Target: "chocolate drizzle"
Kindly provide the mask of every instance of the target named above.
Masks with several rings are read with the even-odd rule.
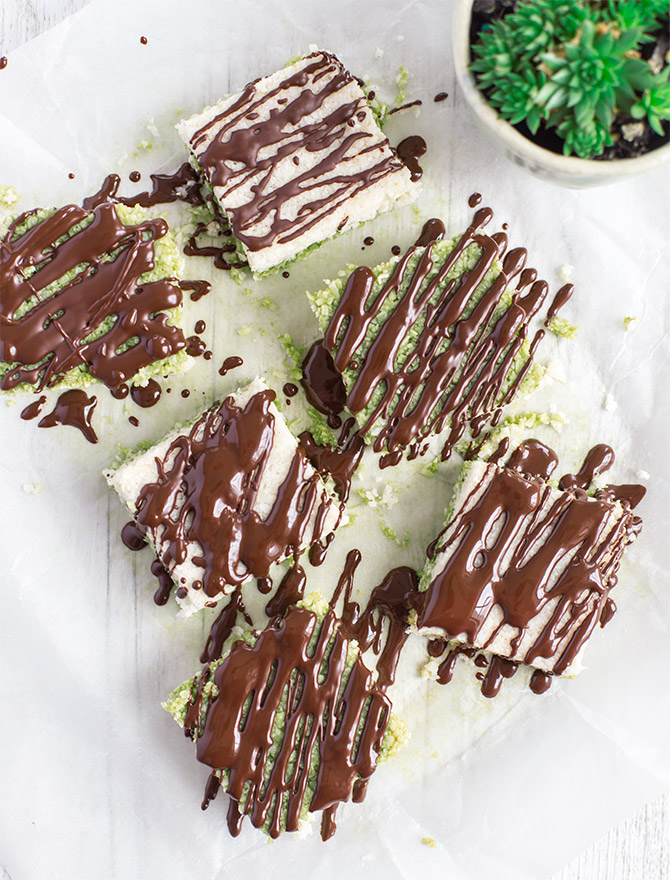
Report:
[[[419,626],[440,629],[447,639],[463,639],[466,646],[498,653],[508,645],[508,656],[491,660],[486,696],[497,692],[501,680],[514,672],[500,660],[540,665],[544,671],[561,676],[575,659],[597,623],[609,616],[608,593],[616,582],[616,574],[623,549],[639,532],[642,522],[632,514],[627,500],[617,507],[606,490],[589,499],[585,492],[594,476],[611,466],[615,458],[611,448],[603,445],[590,449],[578,474],[562,477],[558,493],[545,482],[557,465],[556,454],[538,441],[530,440],[515,449],[504,468],[488,463],[447,527],[429,549],[429,555],[438,559],[438,571],[426,591],[425,604],[419,615]],[[545,686],[537,675],[533,689]]]
[[[160,384],[154,379],[149,379],[147,383],[143,385],[132,385],[130,389],[130,395],[133,401],[139,406],[143,408],[148,408],[157,404],[161,396],[162,392]]]
[[[113,204],[94,197],[90,208],[67,205],[23,232],[18,228],[36,212],[24,213],[11,224],[0,245],[0,318],[3,327],[0,343],[0,360],[11,365],[0,381],[3,391],[26,382],[39,390],[59,383],[70,370],[83,365],[92,376],[113,389],[135,375],[139,370],[184,348],[182,330],[169,324],[163,310],[177,307],[182,301],[181,290],[168,279],[139,284],[140,276],[154,268],[154,242],[167,233],[167,224],[159,218],[128,226],[120,221]],[[70,272],[76,273],[70,280],[64,280]],[[53,285],[60,283],[61,287],[53,292]]]
[[[98,438],[92,424],[92,416],[98,400],[95,396],[88,397],[85,392],[79,389],[70,389],[60,394],[53,410],[42,418],[37,425],[42,428],[54,427],[59,424],[75,427],[81,432],[87,441],[93,444],[98,443]]]
[[[439,220],[425,225],[418,243],[399,259],[385,284],[373,298],[374,273],[367,267],[358,267],[349,277],[325,333],[324,347],[332,354],[335,368],[341,374],[348,370],[347,406],[352,413],[365,415],[362,433],[375,429],[374,451],[397,455],[429,435],[450,428],[441,455],[445,460],[468,427],[476,432],[499,418],[502,409],[513,397],[526,374],[545,331],[539,328],[525,349],[530,322],[542,307],[548,288],[533,269],[525,268],[527,253],[522,247],[507,251],[507,238],[502,232],[490,236],[481,231],[492,219],[492,211],[486,207],[478,209],[469,228],[441,263],[434,264],[434,249],[445,228]],[[467,251],[477,258],[473,269],[452,278],[455,264]],[[484,283],[496,260],[502,260],[502,269],[487,290]],[[400,347],[419,328],[408,353]],[[375,337],[370,341],[372,322],[382,322],[375,329]]]
[[[47,399],[46,395],[42,395],[37,399],[23,408],[20,415],[23,420],[31,420],[39,416],[44,405]]]
[[[350,639],[331,609],[320,622],[315,613],[303,608],[291,607],[283,618],[275,618],[259,635],[253,647],[238,640],[214,671],[213,681],[218,693],[209,703],[202,723],[203,684],[210,678],[208,668],[202,674],[184,724],[195,739],[198,759],[218,772],[227,770],[226,790],[234,801],[231,834],[239,830],[239,817],[248,814],[254,827],[264,827],[273,838],[283,830],[296,831],[304,800],[312,813],[323,809],[325,815],[324,838],[334,830],[334,814],[338,802],[349,799],[356,779],[368,779],[374,771],[390,712],[390,703],[358,655],[351,663],[349,656]],[[210,775],[203,807],[213,798],[216,784]]]
[[[299,435],[300,442],[309,460],[316,469],[328,473],[334,481],[338,496],[344,504],[348,500],[352,479],[364,452],[364,441],[358,432],[354,433],[343,446],[335,447],[324,444],[317,444],[310,432],[306,431]]]
[[[235,235],[251,253],[294,241],[339,209],[350,199],[389,175],[402,169],[401,163],[388,147],[387,139],[363,129],[360,123],[372,113],[363,93],[352,100],[342,100],[337,93],[353,84],[353,78],[334,55],[318,52],[304,59],[301,66],[263,94],[257,89],[258,81],[251,83],[221,112],[192,136],[190,146],[210,184],[217,189],[217,197],[225,207]],[[275,172],[279,164],[288,162],[296,168],[289,177],[277,186]],[[315,157],[315,164],[302,170],[301,158],[305,154]],[[355,171],[347,170],[351,163],[357,167]]]
[[[270,565],[300,548],[304,543],[321,540],[327,514],[334,504],[323,488],[320,474],[311,468],[301,447],[297,447],[288,472],[277,490],[276,499],[264,520],[253,507],[274,440],[274,417],[269,410],[275,393],[265,389],[255,394],[243,408],[236,406],[232,397],[202,415],[186,435],[175,439],[161,460],[157,459],[158,479],[142,488],[136,503],[138,525],[155,536],[163,565],[169,570],[187,560],[189,545],[201,548],[191,559],[194,565],[203,569],[202,587],[207,597],[214,597],[240,584],[250,576],[267,577]]]

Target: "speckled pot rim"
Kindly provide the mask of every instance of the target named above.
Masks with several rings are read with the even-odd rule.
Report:
[[[654,169],[670,159],[670,143],[638,157],[598,161],[557,154],[536,144],[524,136],[505,120],[501,119],[477,87],[469,69],[470,57],[470,27],[472,0],[457,0],[453,18],[453,54],[458,82],[471,108],[481,123],[507,148],[527,161],[530,166],[564,177],[600,179],[603,183]]]

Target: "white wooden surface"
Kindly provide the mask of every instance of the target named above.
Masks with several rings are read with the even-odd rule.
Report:
[[[629,819],[613,829],[603,838],[567,865],[549,880],[670,880],[670,795],[666,794],[648,805]],[[7,53],[85,6],[89,0],[0,0],[0,55]]]

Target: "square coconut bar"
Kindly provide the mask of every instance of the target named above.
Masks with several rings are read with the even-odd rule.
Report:
[[[641,528],[641,520],[631,512],[645,492],[640,486],[608,486],[589,495],[586,490],[597,471],[589,466],[550,485],[549,477],[559,461],[553,451],[537,441],[527,441],[516,449],[503,467],[495,461],[471,461],[464,464],[447,516],[447,525],[429,549],[429,559],[420,586],[426,595],[418,619],[419,631],[475,651],[480,650],[514,664],[524,664],[536,668],[535,686],[548,685],[548,675],[572,674],[579,669],[582,650],[598,623],[604,625],[616,609],[608,595],[616,583],[619,564],[625,546],[635,539]],[[592,462],[605,451],[608,467],[615,459],[610,447],[598,446],[586,458]],[[506,678],[516,666],[499,666],[495,667]]]
[[[212,604],[251,577],[266,577],[270,566],[323,540],[327,542],[341,520],[342,506],[331,483],[313,467],[273,403],[275,394],[259,379],[203,413],[193,424],[176,429],[161,442],[104,476],[126,505],[177,587],[177,599],[187,613]]]
[[[253,273],[259,275],[282,266],[307,249],[391,209],[399,199],[417,191],[410,174],[385,137],[358,82],[333,54],[319,50],[274,73],[248,84],[241,92],[227,97],[176,127],[198,168],[242,248]]]
[[[243,816],[248,815],[252,824],[274,838],[286,831],[296,831],[309,814],[322,811],[321,834],[325,840],[335,831],[335,812],[340,802],[362,800],[369,779],[381,759],[390,757],[407,738],[404,724],[391,714],[391,702],[361,657],[359,645],[320,594],[313,593],[259,631],[244,632],[236,628],[223,647],[220,658],[208,663],[194,678],[175,689],[164,705],[195,742],[198,760],[213,769],[205,790],[204,809],[221,788],[231,796],[227,824],[232,835],[238,834]]]
[[[468,430],[475,435],[495,420],[520,389],[537,382],[531,360],[545,332],[538,328],[531,337],[530,324],[543,308],[549,287],[526,262],[527,252],[522,248],[507,249],[507,236],[503,233],[488,234],[483,230],[493,216],[489,208],[481,208],[463,235],[446,240],[441,220],[429,220],[415,245],[383,265],[353,267],[318,293],[308,295],[324,337],[323,344],[344,381],[348,409],[356,417],[367,442],[384,457],[383,464],[396,464],[407,450],[410,457],[433,450],[432,437],[440,436],[443,460]],[[570,296],[572,285],[560,289],[545,315],[548,320]]]
[[[82,387],[96,379],[113,389],[130,380],[142,386],[151,376],[185,369],[191,362],[180,323],[182,294],[176,279],[183,261],[163,219],[149,219],[142,207],[131,208],[94,196],[82,205],[69,205],[57,210],[33,210],[20,215],[4,229],[0,243],[0,389],[8,391],[18,387],[40,391],[59,386]]]

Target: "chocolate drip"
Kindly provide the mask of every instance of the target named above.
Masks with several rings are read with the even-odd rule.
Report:
[[[114,399],[125,399],[129,394],[129,388],[127,384],[123,383],[117,387],[109,390],[111,395]]]
[[[344,504],[348,499],[353,476],[361,460],[365,447],[363,439],[358,432],[353,434],[342,448],[334,448],[328,445],[317,444],[310,432],[306,431],[299,435],[300,442],[311,464],[318,470],[328,473],[333,478],[338,496]]]
[[[244,362],[242,358],[238,356],[230,356],[225,359],[221,367],[218,371],[221,376],[225,376],[228,372],[244,364]]]
[[[266,94],[259,94],[254,83],[250,83],[229,106],[193,135],[190,144],[210,184],[224,189],[224,195],[246,186],[253,194],[250,199],[238,206],[225,204],[236,237],[252,252],[293,241],[338,209],[348,200],[402,167],[395,155],[382,152],[389,142],[384,138],[369,140],[374,136],[356,127],[356,116],[372,113],[364,96],[326,110],[326,101],[352,82],[352,78],[336,57],[324,52],[310,55],[302,68],[286,77]],[[322,154],[315,165],[277,186],[273,178],[279,162],[291,159],[298,166],[302,151]],[[351,160],[376,150],[381,154],[378,161],[352,172],[346,171]],[[313,198],[301,205],[297,215],[286,208],[289,201],[313,192]],[[280,94],[286,95],[286,102],[266,112],[266,106]]]
[[[474,208],[478,206],[482,201],[482,197],[480,193],[475,192],[470,195],[468,199],[468,204],[470,208]]]
[[[209,282],[202,280],[197,280],[195,281],[180,281],[179,284],[180,288],[185,291],[189,290],[191,291],[190,298],[193,301],[198,301],[209,293],[211,289],[211,285]]]
[[[400,142],[396,149],[399,157],[409,170],[412,181],[417,181],[422,177],[423,171],[418,161],[426,152],[426,141],[420,136],[408,136]]]
[[[529,685],[532,692],[538,695],[540,695],[548,691],[551,685],[553,677],[552,675],[539,669],[535,669],[531,677]]]
[[[448,97],[448,93],[446,92],[441,92],[437,94],[436,94],[433,100],[437,103],[445,101]]]
[[[198,237],[208,230],[210,223],[197,223],[194,233],[189,238],[184,248],[184,253],[189,256],[209,256],[214,257],[214,266],[221,270],[227,271],[233,268],[243,268],[246,264],[226,259],[227,255],[234,254],[237,247],[234,242],[228,241],[221,245],[198,245]],[[220,236],[230,236],[230,229],[226,226],[222,226]]]
[[[602,490],[600,490],[596,493],[597,497],[606,497],[613,501],[617,501],[627,505],[630,509],[634,509],[646,495],[646,488],[638,484],[623,484],[621,485],[608,485]]]
[[[438,218],[430,218],[424,224],[421,232],[414,246],[415,248],[426,247],[435,242],[441,240],[444,236],[446,231],[443,221]],[[397,252],[400,253],[400,248]]]
[[[288,382],[283,385],[283,392],[286,396],[288,398],[294,397],[298,392],[299,390],[298,386],[293,383]]]
[[[410,102],[405,103],[400,106],[392,108],[389,112],[389,116],[394,114],[416,106],[421,106],[423,102],[421,99],[417,99]]]
[[[4,326],[0,346],[0,360],[13,365],[0,381],[0,386],[4,391],[26,382],[40,389],[57,384],[73,368],[84,365],[92,376],[113,389],[133,376],[141,369],[182,349],[185,343],[180,329],[169,324],[164,310],[180,305],[183,294],[169,279],[139,284],[140,276],[154,268],[154,242],[167,233],[167,224],[159,218],[128,227],[121,222],[112,203],[97,199],[90,210],[69,204],[20,234],[19,226],[36,212],[21,215],[10,226],[0,246],[0,312]],[[43,293],[72,271],[77,274],[54,293]],[[75,232],[77,226],[85,222],[89,224]],[[20,318],[15,315],[29,307]]]
[[[506,467],[517,472],[522,475],[548,480],[558,465],[558,457],[554,451],[544,444],[536,440],[529,440],[519,445],[512,453],[506,463]]]
[[[212,772],[210,775],[206,784],[203,800],[201,804],[201,809],[206,810],[211,802],[215,799],[220,789],[221,784],[220,775],[216,772]],[[231,811],[229,808],[228,817],[228,825],[231,835],[236,836],[236,832],[231,829]],[[235,827],[234,816],[232,822]],[[232,800],[229,806],[234,803]]]
[[[0,59],[0,70],[4,70],[7,66],[8,64],[8,60],[7,56],[1,56]]]
[[[200,658],[200,663],[208,663],[216,660],[221,656],[224,644],[231,634],[237,620],[238,614],[242,614],[250,625],[251,621],[246,612],[240,588],[236,588],[212,625]]]
[[[328,425],[332,428],[338,428],[341,423],[339,416],[346,404],[346,392],[341,375],[335,368],[332,356],[323,345],[323,340],[319,340],[311,346],[302,364],[302,376],[301,383],[305,391],[309,403],[316,409],[327,416]]]
[[[599,620],[600,626],[603,627],[607,625],[615,614],[617,609],[615,602],[611,598],[607,598],[602,608]]]
[[[133,401],[139,406],[143,408],[148,408],[157,404],[161,396],[162,392],[160,384],[154,379],[149,379],[146,385],[132,385],[130,389],[130,395]]]
[[[586,491],[596,476],[610,469],[614,461],[614,452],[611,447],[605,444],[600,444],[595,446],[588,452],[580,469],[576,475],[566,474],[559,480],[559,488],[563,490],[577,488]]]
[[[121,531],[121,538],[124,545],[131,551],[138,551],[142,550],[147,546],[145,533],[139,528],[135,522],[131,520],[124,525]]]
[[[272,591],[273,583],[272,578],[268,576],[269,577],[257,578],[257,587],[258,591],[262,594],[267,594]]]
[[[379,655],[377,662],[378,684],[383,690],[393,684],[400,655],[408,636],[408,621],[409,613],[420,608],[423,601],[423,594],[418,591],[418,575],[413,568],[401,567],[390,570],[380,584],[374,588],[364,611],[351,599],[354,575],[361,558],[360,550],[353,550],[348,553],[343,572],[330,604],[333,609],[343,595],[342,625],[351,638],[355,639],[363,652],[371,648]]]
[[[214,672],[213,681],[217,689],[207,708],[203,725],[201,708],[208,669],[203,674],[184,723],[196,740],[198,759],[218,771],[228,770],[227,790],[236,806],[234,829],[239,827],[237,816],[249,815],[253,826],[266,828],[271,837],[277,837],[282,829],[296,830],[308,783],[314,788],[308,808],[312,812],[323,810],[332,820],[336,803],[349,798],[356,779],[368,779],[374,770],[389,716],[391,705],[358,655],[351,665],[348,661],[350,640],[330,609],[322,622],[308,609],[291,607],[283,618],[275,618],[259,635],[253,647],[238,640]],[[216,784],[209,779],[205,798],[210,800]],[[283,717],[280,729],[272,729],[281,707]]]
[[[172,588],[174,587],[174,583],[168,571],[158,559],[154,559],[151,564],[151,573],[158,579],[158,585],[153,598],[156,605],[163,606],[168,602]]]
[[[172,444],[158,464],[158,480],[142,487],[136,505],[138,526],[160,536],[161,560],[167,568],[186,561],[188,544],[195,541],[202,549],[202,554],[192,558],[192,562],[203,569],[203,589],[207,596],[214,597],[243,582],[248,576],[265,577],[272,564],[301,546],[305,540],[319,541],[326,513],[333,503],[323,491],[320,474],[310,469],[303,448],[297,448],[287,474],[277,492],[276,500],[266,518],[262,519],[254,509],[256,495],[274,440],[274,418],[270,410],[275,392],[264,390],[254,395],[242,409],[229,397],[199,418],[186,436],[179,436]],[[316,519],[312,534],[306,530],[314,514]]]
[[[324,842],[333,837],[337,829],[337,825],[335,819],[337,807],[339,805],[335,804],[323,810],[322,814],[320,834],[321,838]]]
[[[475,649],[462,644],[458,644],[450,647],[444,659],[438,667],[437,676],[438,682],[443,685],[449,683],[452,679],[455,670],[455,666],[459,656],[463,655],[467,657],[472,658],[476,653]]]
[[[636,535],[642,523],[625,508],[618,517],[610,499],[603,498],[588,499],[584,492],[593,476],[613,462],[612,450],[604,445],[591,449],[579,474],[567,481],[569,490],[555,494],[544,481],[556,466],[556,455],[537,441],[529,441],[513,452],[505,469],[489,463],[482,476],[452,520],[430,549],[431,555],[446,553],[446,563],[427,589],[424,609],[419,614],[420,626],[441,628],[449,639],[465,634],[469,644],[486,650],[505,624],[517,631],[510,643],[510,659],[532,665],[539,657],[551,661],[551,672],[561,675],[573,661],[603,614],[625,545]],[[531,644],[524,640],[529,625],[542,614],[543,628]],[[496,690],[494,680],[505,673],[498,662],[489,690]],[[492,630],[489,616],[494,609],[497,623]]]
[[[374,447],[376,452],[401,453],[420,438],[450,428],[441,456],[446,459],[469,425],[479,432],[487,421],[493,424],[522,382],[545,331],[539,329],[531,341],[522,367],[518,365],[531,320],[540,311],[547,293],[547,283],[537,279],[535,270],[525,268],[527,253],[522,247],[505,252],[508,244],[504,234],[486,235],[480,230],[493,218],[491,208],[483,207],[476,212],[471,225],[441,266],[433,267],[433,244],[429,243],[421,250],[415,245],[398,261],[386,283],[371,301],[375,275],[366,267],[359,267],[351,274],[326,331],[324,345],[332,354],[337,372],[353,371],[346,404],[353,414],[372,410],[361,430],[363,434],[379,425]],[[456,263],[471,247],[478,256],[475,268],[454,279],[446,280]],[[377,318],[389,299],[397,303],[375,332],[375,337],[366,351],[363,347]],[[424,323],[413,348],[398,361],[408,333],[422,318]],[[502,270],[487,290],[482,292],[484,281],[497,259],[502,259]],[[511,288],[513,295],[509,306],[504,304]]]
[[[206,344],[199,336],[193,335],[186,338],[186,352],[192,357],[198,357],[204,354],[206,348]]]
[[[275,595],[268,603],[265,609],[265,613],[270,617],[283,614],[290,607],[303,598],[306,584],[306,575],[304,569],[296,561],[293,566],[289,569],[280,582]]]
[[[81,432],[88,442],[95,444],[99,441],[92,425],[92,416],[98,400],[95,396],[88,397],[85,392],[79,389],[72,389],[62,393],[58,398],[54,409],[40,420],[37,427],[46,428],[53,427],[59,424],[75,427]]]
[[[544,323],[547,328],[571,297],[574,291],[574,285],[570,284],[566,284],[559,289],[551,303],[547,312],[547,316]]]
[[[484,696],[488,698],[493,698],[498,694],[503,680],[511,678],[517,672],[518,664],[500,656],[493,656],[488,665],[488,669],[483,679],[482,684],[481,691]]]
[[[37,400],[32,402],[22,409],[20,416],[22,420],[31,420],[39,416],[43,407],[43,406],[47,399],[46,395],[41,395]]]
[[[114,201],[131,207],[140,206],[147,208],[180,200],[195,206],[204,204],[200,189],[200,184],[197,174],[187,161],[174,174],[151,174],[152,186],[151,192],[144,192],[132,197],[125,197],[117,195],[121,177],[115,174],[107,175],[98,193],[84,201],[84,207],[90,209],[100,204],[104,201]],[[132,172],[129,178],[136,182],[141,178],[137,172]]]

